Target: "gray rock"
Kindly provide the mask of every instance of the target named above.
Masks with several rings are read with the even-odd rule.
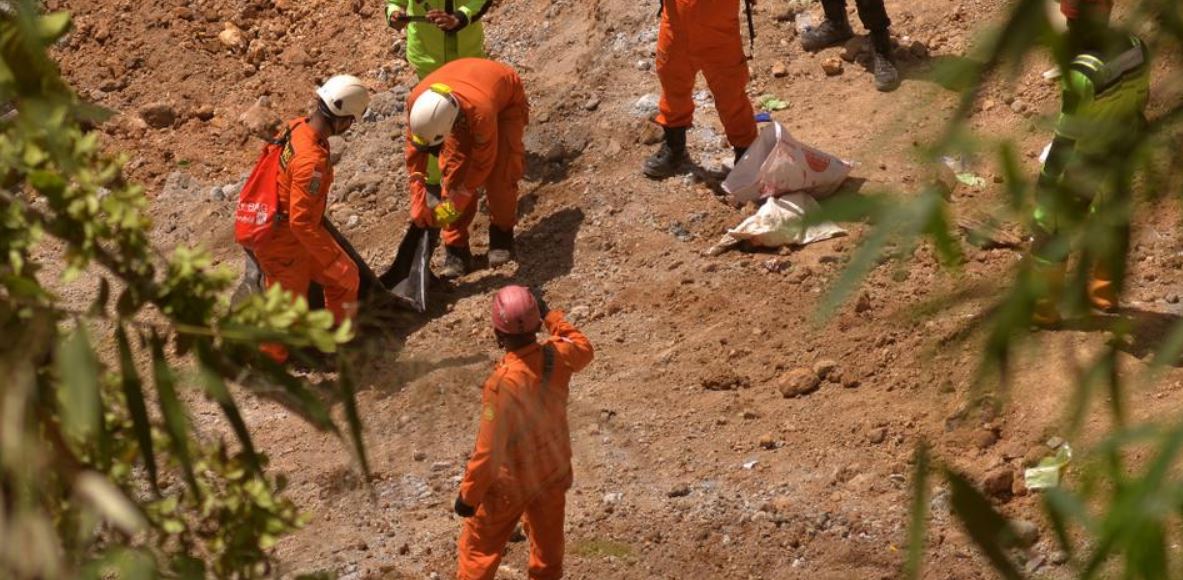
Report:
[[[360,218],[357,214],[352,214],[346,219],[345,227],[351,229],[357,227],[360,223]]]
[[[159,195],[159,199],[166,199],[176,197],[193,197],[195,193],[200,189],[200,186],[193,177],[185,173],[178,171],[172,171],[166,178],[163,186]]]
[[[336,165],[340,160],[347,149],[347,143],[342,136],[332,135],[328,139],[330,154],[330,163]]]
[[[217,201],[224,201],[226,197],[224,190],[222,186],[212,186],[209,191],[209,196],[212,200]]]
[[[1060,550],[1056,550],[1051,553],[1049,557],[1049,561],[1054,565],[1061,565],[1069,561],[1069,555],[1066,551]]]
[[[929,503],[930,511],[934,514],[942,516],[950,514],[951,508],[951,499],[949,489],[941,488],[935,491]]]
[[[404,111],[405,105],[406,92],[402,87],[398,87],[390,91],[386,91],[375,94],[371,100],[368,108],[363,118],[364,121],[373,122],[396,116]]]
[[[642,96],[634,103],[632,109],[634,116],[643,117],[648,117],[657,113],[660,98],[658,94],[651,93]]]
[[[585,102],[583,106],[584,109],[589,112],[597,110],[599,106],[601,101],[598,97],[593,97]]]

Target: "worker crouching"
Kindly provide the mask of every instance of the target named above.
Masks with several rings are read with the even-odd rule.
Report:
[[[520,180],[525,168],[524,130],[528,122],[528,103],[521,80],[512,68],[490,60],[467,58],[447,63],[426,77],[409,95],[406,109],[409,113],[405,152],[411,197],[411,219],[416,226],[423,228],[441,228],[446,252],[442,276],[448,278],[464,275],[471,267],[469,229],[477,210],[476,191],[484,188],[491,218],[488,261],[493,269],[512,260]],[[437,154],[442,164],[442,201],[433,207],[429,203],[427,192],[428,157]]]

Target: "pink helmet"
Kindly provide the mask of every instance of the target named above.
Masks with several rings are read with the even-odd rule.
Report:
[[[534,297],[527,288],[516,285],[510,285],[499,290],[493,299],[492,310],[493,327],[504,334],[527,334],[537,332],[541,325],[541,318],[538,306]]]

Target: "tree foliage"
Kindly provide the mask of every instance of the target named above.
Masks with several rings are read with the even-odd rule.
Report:
[[[284,496],[285,479],[266,473],[267,457],[254,446],[229,384],[246,382],[265,386],[316,427],[350,440],[364,466],[365,454],[352,389],[345,390],[347,430],[343,435],[330,414],[330,404],[304,382],[260,355],[258,347],[265,340],[332,353],[351,336],[349,326],[333,329],[331,313],[310,310],[277,287],[232,308],[226,298],[233,274],[213,267],[207,252],[182,247],[165,256],[150,243],[151,222],[143,189],[123,179],[122,160],[104,153],[92,127],[110,114],[79,99],[63,80],[46,49],[70,30],[68,14],[40,14],[32,1],[23,0],[0,10],[0,103],[10,104],[0,123],[0,374],[5,379],[0,394],[0,576],[17,578],[110,577],[256,577],[268,574],[270,547],[304,522],[295,505]],[[222,410],[233,439],[197,434],[189,415],[190,394],[202,394]],[[95,289],[87,304],[63,297],[54,290],[72,284]]]
[[[1123,404],[1132,385],[1146,385],[1158,379],[1162,364],[1175,364],[1183,353],[1183,319],[1178,319],[1162,338],[1149,372],[1133,378],[1117,371],[1120,351],[1128,346],[1136,322],[1121,314],[1103,319],[1100,326],[1110,336],[1100,353],[1078,370],[1074,394],[1062,419],[1069,439],[1077,438],[1090,408],[1106,409],[1114,426],[1099,444],[1085,450],[1069,484],[1043,492],[1042,507],[1059,547],[1070,556],[1069,567],[1080,577],[1160,578],[1177,576],[1181,566],[1169,547],[1179,526],[1183,481],[1177,475],[1183,423],[1132,423]],[[975,55],[948,63],[938,70],[940,84],[959,88],[961,101],[944,133],[927,151],[927,161],[937,167],[942,155],[993,156],[1004,177],[1007,203],[990,221],[1029,223],[1035,194],[1034,179],[1019,166],[1015,143],[994,136],[973,134],[968,120],[985,84],[1019,74],[1031,54],[1049,50],[1062,68],[1070,59],[1063,40],[1052,28],[1045,13],[1047,0],[1013,0],[1002,23],[985,35]],[[823,304],[822,314],[832,313],[878,263],[913,255],[912,248],[927,241],[947,268],[956,270],[964,259],[950,218],[954,210],[945,190],[935,185],[912,197],[889,195],[834,200],[817,219],[863,219],[876,224]],[[1167,103],[1131,148],[1111,152],[1098,170],[1116,176],[1115,199],[1100,212],[1058,231],[1052,243],[1064,248],[1090,248],[1114,242],[1104,220],[1131,220],[1138,195],[1150,206],[1177,192],[1182,153],[1175,140],[1183,113],[1183,103]],[[922,575],[929,486],[937,480],[949,488],[952,511],[998,575],[1012,579],[1023,575],[1008,551],[1014,547],[1012,525],[963,475],[943,462],[923,443],[918,450],[906,573],[911,579]],[[958,336],[981,336],[982,360],[975,392],[1008,390],[1015,351],[1031,339],[1032,312],[1037,300],[1048,293],[1027,259],[1014,268],[1002,294],[982,315],[975,317]],[[1137,0],[1123,4],[1121,24],[1143,38],[1156,55],[1178,54],[1183,42],[1183,4],[1175,0]],[[1085,289],[1089,268],[1082,262],[1070,271],[1062,310],[1077,320],[1086,315]],[[1155,449],[1148,460],[1130,462],[1132,449]],[[1177,67],[1169,72],[1176,77],[1158,84],[1168,86],[1180,79]],[[1124,263],[1108,265],[1112,271],[1125,272]]]

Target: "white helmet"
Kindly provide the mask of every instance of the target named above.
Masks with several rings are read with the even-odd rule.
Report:
[[[331,78],[316,91],[325,110],[336,117],[352,117],[355,122],[360,120],[368,106],[370,99],[369,91],[358,78],[350,75],[339,75]]]
[[[452,93],[452,89],[447,84],[437,83],[430,86],[428,90],[421,93],[415,101],[410,112],[410,127],[413,145],[423,148],[428,148],[440,145],[451,131],[459,113],[459,105]]]

